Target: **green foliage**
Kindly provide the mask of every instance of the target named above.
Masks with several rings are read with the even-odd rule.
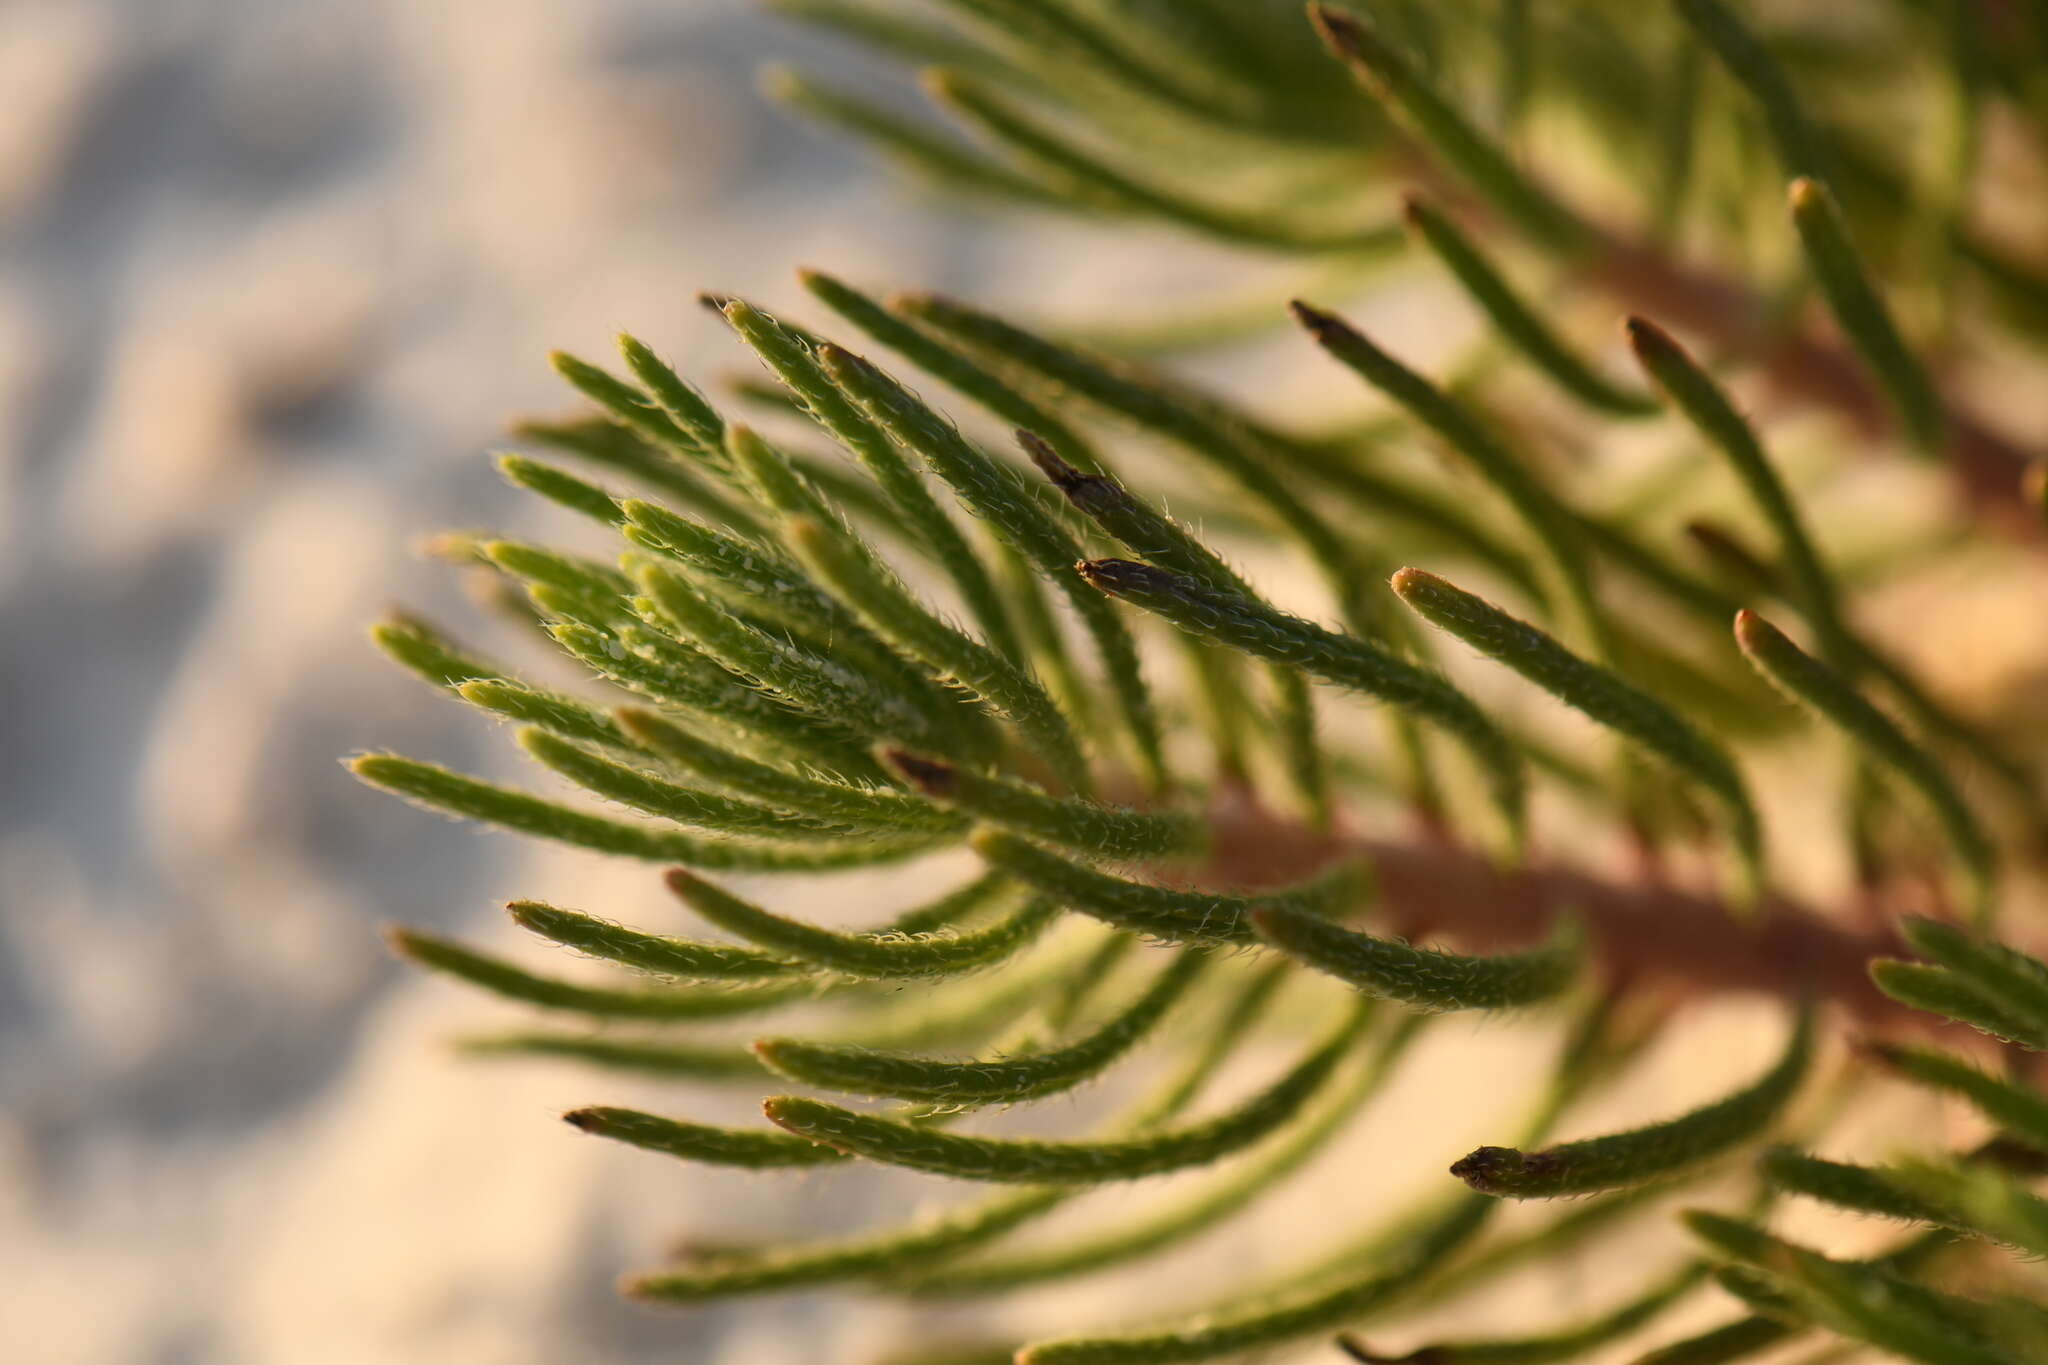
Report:
[[[966,1300],[1113,1270],[1219,1231],[1370,1115],[1427,1138],[1431,1107],[1385,1113],[1385,1088],[1434,1014],[1478,1010],[1519,1031],[1580,1010],[1513,1146],[1478,1148],[1409,1200],[1321,1169],[1336,1247],[1183,1309],[1141,1303],[1129,1324],[1063,1323],[928,1360],[1128,1365],[1229,1358],[1337,1334],[1352,1358],[1434,1365],[1558,1361],[1641,1347],[1644,1365],[1745,1361],[1795,1338],[1956,1365],[2048,1359],[2048,1321],[2023,1258],[2048,1256],[2048,1100],[2018,1053],[2048,1049],[2048,969],[2023,914],[2048,839],[2038,718],[1991,686],[1951,694],[1916,673],[1917,624],[1879,590],[1930,567],[1937,592],[2038,570],[2045,467],[1970,408],[2038,373],[2048,275],[2023,238],[2048,196],[2007,167],[2048,138],[2048,28],[2024,5],[1867,6],[1843,24],[1777,0],[1618,7],[1208,0],[771,0],[775,10],[906,63],[952,128],[786,69],[767,91],[949,191],[999,207],[1189,236],[1297,273],[1163,317],[1012,318],[957,299],[799,273],[815,318],[704,296],[767,377],[736,388],[759,422],[737,421],[639,339],[620,338],[621,369],[553,358],[588,410],[514,430],[577,468],[507,454],[504,477],[575,518],[586,554],[476,532],[438,542],[518,624],[486,654],[405,613],[373,628],[376,646],[439,693],[500,721],[566,797],[385,753],[350,760],[360,779],[444,815],[670,867],[667,886],[704,928],[650,930],[526,899],[508,907],[517,930],[595,961],[566,976],[432,933],[393,930],[397,953],[510,1003],[584,1021],[467,1035],[464,1053],[765,1092],[782,1080],[893,1108],[775,1094],[749,1127],[593,1103],[571,1125],[661,1157],[761,1170],[880,1165],[1006,1187],[863,1231],[698,1250],[630,1277],[629,1294],[675,1304],[838,1284],[913,1301]],[[1858,1261],[1766,1230],[1767,1201],[1687,1215],[1653,1277],[1603,1287],[1589,1316],[1507,1324],[1482,1299],[1455,1337],[1384,1356],[1380,1320],[1489,1290],[1513,1267],[1545,1262],[1737,1164],[1765,1191],[1912,1228],[1891,1252]],[[1649,1019],[1718,991],[1809,992],[1782,1060],[1754,1082],[1677,1117],[1561,1144],[1550,1133],[1589,1086],[1627,1077]],[[2000,1135],[1958,1154],[1911,1134],[1857,1162],[1808,1152],[1880,1076],[1956,1098]],[[1264,334],[1331,408],[1241,398],[1266,380],[1216,360],[1214,392],[1156,362]],[[1430,361],[1372,288],[1395,271],[1481,327],[1469,349]],[[1911,531],[1881,523],[1838,466],[1851,455],[1956,487]],[[1030,1227],[1108,1183],[1199,1172],[1162,1203],[1032,1239]],[[1150,1083],[1093,1127],[1007,1130],[1005,1112],[1143,1073]],[[1586,756],[1446,633],[1609,730],[1621,761]],[[821,923],[815,882],[724,883],[707,874],[824,874],[930,859]],[[1813,889],[1830,814],[1852,872],[1830,909],[1788,899],[1785,883]],[[1961,929],[1923,837],[1878,775],[1912,793],[1961,874]],[[1719,896],[1692,853],[1712,815],[1744,866],[1740,892]],[[1855,756],[1818,765],[1771,686],[1831,723]],[[1636,1339],[1696,1293],[1739,1305],[1656,1345]],[[1594,1196],[1525,1226],[1493,1226],[1505,1199]],[[1617,316],[1647,386],[1609,373],[1601,336]],[[1817,1064],[1837,1104],[1794,1104]],[[1828,1048],[1828,1025],[1855,1012],[1858,1047]],[[959,413],[918,393],[926,378],[965,400]],[[1810,653],[1759,614],[1797,616]]]
[[[1482,1193],[1518,1199],[1543,1198],[1582,1194],[1662,1178],[1717,1157],[1762,1131],[1788,1106],[1806,1072],[1813,1044],[1813,1010],[1802,1010],[1783,1058],[1752,1086],[1680,1117],[1625,1132],[1573,1142],[1533,1152],[1491,1146],[1479,1148],[1452,1165],[1451,1172]]]

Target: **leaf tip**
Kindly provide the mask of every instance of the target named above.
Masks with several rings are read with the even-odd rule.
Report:
[[[1320,342],[1325,343],[1349,330],[1342,321],[1333,314],[1320,309],[1296,297],[1288,302],[1289,311],[1296,321]]]
[[[1532,1155],[1515,1148],[1495,1146],[1481,1146],[1452,1164],[1448,1172],[1479,1193],[1497,1195],[1506,1192],[1512,1179],[1531,1173],[1542,1153]]]
[[[914,754],[901,748],[884,744],[876,748],[876,758],[928,796],[942,798],[951,794],[957,786],[957,771],[949,764]]]
[[[1076,468],[1061,457],[1048,441],[1035,432],[1021,427],[1015,429],[1013,434],[1018,445],[1050,482],[1063,491],[1068,491],[1080,485],[1085,476]]]
[[[403,924],[388,923],[381,926],[379,931],[387,946],[394,955],[407,960],[416,960],[424,937]]]
[[[1362,31],[1356,18],[1342,10],[1316,0],[1312,0],[1306,7],[1309,21],[1326,44],[1339,56],[1354,57],[1361,55]]]
[[[1658,324],[1639,314],[1630,314],[1624,318],[1622,326],[1625,337],[1639,360],[1648,367],[1654,359],[1680,354],[1680,348],[1675,340]]]
[[[1405,601],[1410,601],[1417,595],[1449,587],[1446,580],[1428,571],[1411,566],[1399,569],[1390,577],[1389,582],[1393,591]]]

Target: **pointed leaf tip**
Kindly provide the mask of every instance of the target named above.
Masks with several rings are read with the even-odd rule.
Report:
[[[1410,593],[1436,587],[1448,586],[1447,582],[1439,576],[1422,569],[1410,566],[1399,569],[1389,578],[1390,585],[1397,594],[1406,598]]]
[[[952,766],[943,762],[923,757],[897,747],[880,746],[876,755],[890,768],[928,795],[944,796],[954,790],[958,773]]]
[[[1356,18],[1342,10],[1320,3],[1311,3],[1306,7],[1309,20],[1325,43],[1339,55],[1354,57],[1361,55],[1362,28]]]
[[[1016,428],[1013,435],[1020,447],[1049,481],[1064,492],[1080,487],[1088,477],[1060,456],[1043,437],[1025,428]]]

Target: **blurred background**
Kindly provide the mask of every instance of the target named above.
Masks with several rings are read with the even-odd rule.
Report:
[[[0,1358],[65,1365],[277,1362],[860,1361],[909,1332],[912,1310],[819,1296],[719,1310],[655,1311],[618,1300],[611,1282],[688,1227],[756,1232],[891,1222],[928,1189],[914,1182],[702,1173],[578,1136],[552,1117],[577,1102],[662,1103],[653,1090],[538,1063],[462,1064],[443,1044],[491,1007],[467,991],[393,966],[375,930],[393,918],[511,944],[497,906],[516,893],[653,923],[666,916],[649,869],[477,834],[359,787],[336,758],[383,745],[489,774],[515,771],[510,745],[374,655],[363,628],[394,601],[459,624],[474,611],[419,540],[446,524],[564,536],[563,521],[504,489],[485,458],[515,414],[571,408],[545,357],[555,346],[602,358],[627,327],[704,382],[745,364],[693,295],[706,286],[791,303],[791,267],[814,263],[864,282],[967,289],[984,302],[1099,315],[1199,276],[1213,293],[1223,258],[1149,234],[995,219],[917,199],[853,148],[783,120],[751,92],[758,64],[785,57],[858,85],[867,75],[850,53],[727,0],[0,0],[0,692]],[[1436,1123],[1416,1174],[1484,1136],[1489,1105],[1546,1045],[1496,1029],[1460,1062],[1458,1096],[1411,1091]],[[1332,1221],[1312,1186],[1226,1241],[1227,1272],[1278,1263],[1303,1228]],[[1709,1017],[1715,1067],[1750,1072],[1776,1045],[1770,1014],[1733,1007]],[[1128,1316],[1128,1280],[1002,1310],[1013,1329],[1057,1315]],[[1569,1310],[1598,1275],[1574,1261],[1528,1292],[1552,1310]],[[1700,1061],[1674,1052],[1635,1091],[1697,1096]],[[1359,1137],[1397,1189],[1384,1131]],[[1480,1116],[1469,1132],[1441,1116],[1463,1103]],[[696,1110],[738,1122],[745,1098]],[[1186,1274],[1170,1257],[1150,1283]]]
[[[860,82],[852,56],[733,0],[4,0],[0,24],[0,620],[0,1297],[0,1358],[25,1362],[569,1361],[840,1360],[891,1334],[883,1310],[662,1313],[618,1301],[611,1280],[711,1208],[793,1227],[882,1216],[890,1195],[690,1173],[575,1135],[552,1116],[607,1083],[541,1064],[463,1065],[441,1044],[490,1005],[390,962],[375,927],[393,918],[511,942],[497,907],[513,893],[654,916],[650,872],[474,833],[367,791],[336,760],[386,744],[490,773],[512,770],[509,745],[374,655],[364,627],[398,600],[459,624],[473,611],[446,569],[416,553],[419,539],[445,524],[563,533],[563,523],[505,490],[485,459],[513,415],[571,407],[545,356],[554,346],[602,357],[629,327],[701,380],[745,362],[693,300],[707,286],[790,302],[792,266],[810,261],[862,278],[1036,298],[1192,267],[1150,249],[1068,250],[1072,238],[917,202],[854,149],[788,122],[753,95],[753,71],[772,54]]]
[[[25,1362],[536,1361],[774,1359],[779,1346],[730,1340],[730,1322],[623,1306],[610,1279],[680,1226],[687,1205],[625,1207],[659,1165],[619,1161],[552,1120],[589,1082],[541,1068],[464,1067],[439,1044],[479,1003],[393,967],[374,931],[379,920],[485,927],[512,891],[601,904],[606,880],[646,900],[646,871],[529,850],[425,817],[355,784],[336,758],[381,743],[503,769],[504,745],[374,655],[363,627],[395,599],[459,620],[465,608],[446,571],[412,551],[441,524],[520,526],[531,500],[509,497],[484,458],[513,414],[567,406],[544,356],[556,345],[602,356],[627,325],[697,372],[739,362],[692,296],[708,285],[788,297],[788,269],[804,259],[943,285],[1007,249],[969,219],[909,210],[866,160],[773,114],[751,93],[752,70],[774,50],[845,68],[847,58],[730,0],[296,0],[5,0],[0,28],[0,565],[0,1055],[0,1357]]]

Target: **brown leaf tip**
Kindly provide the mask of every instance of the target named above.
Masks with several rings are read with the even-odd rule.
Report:
[[[1076,568],[1083,578],[1094,587],[1112,594],[1149,589],[1162,590],[1172,587],[1173,576],[1153,566],[1133,561],[1112,558],[1078,561]]]
[[[1319,3],[1310,3],[1307,8],[1308,18],[1325,42],[1339,55],[1356,56],[1360,53],[1361,28],[1356,18],[1338,9]]]
[[[1026,428],[1018,428],[1013,432],[1017,443],[1048,480],[1063,491],[1070,491],[1082,484],[1086,478],[1078,469],[1062,458],[1044,438]]]
[[[1547,1153],[1527,1154],[1515,1148],[1483,1145],[1451,1165],[1448,1172],[1479,1193],[1502,1194],[1515,1178],[1541,1173]]]
[[[1443,1358],[1443,1354],[1438,1348],[1426,1348],[1406,1355],[1392,1356],[1379,1354],[1372,1351],[1357,1336],[1346,1335],[1336,1338],[1335,1345],[1351,1359],[1369,1365],[1434,1365]]]
[[[1442,589],[1448,586],[1446,580],[1431,572],[1410,566],[1399,569],[1390,578],[1389,583],[1395,593],[1405,599],[1419,593]]]
[[[1747,651],[1754,652],[1768,647],[1775,641],[1783,638],[1780,632],[1753,609],[1742,608],[1737,611],[1734,622],[1734,633],[1739,645]]]
[[[1653,351],[1663,354],[1675,354],[1681,351],[1674,339],[1659,325],[1643,316],[1632,314],[1625,318],[1623,328],[1629,343],[1640,357]]]
[[[394,924],[387,924],[381,927],[380,932],[390,950],[398,956],[410,959],[414,957],[421,940],[415,932],[402,925]]]
[[[1333,314],[1321,310],[1300,299],[1292,299],[1288,305],[1289,311],[1300,324],[1320,341],[1326,341],[1343,335],[1350,330],[1342,321]]]
[[[957,771],[951,765],[919,756],[899,748],[889,748],[884,750],[881,756],[888,766],[902,775],[928,796],[943,797],[950,795],[957,787]]]

